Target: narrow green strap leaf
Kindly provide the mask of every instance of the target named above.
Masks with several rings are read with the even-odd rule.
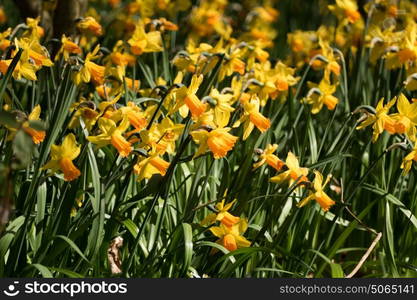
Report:
[[[79,248],[72,240],[65,236],[61,235],[58,235],[54,237],[57,238],[64,240],[75,252],[80,255],[82,259],[83,259],[90,264],[90,262],[87,258]]]
[[[43,265],[39,264],[32,264],[29,266],[31,266],[36,269],[40,272],[43,278],[51,278],[55,277],[53,275],[47,267]]]

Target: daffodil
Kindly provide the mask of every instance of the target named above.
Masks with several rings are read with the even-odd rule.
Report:
[[[90,60],[98,59],[98,52],[101,46],[97,45],[93,52],[88,53],[83,65],[80,70],[75,74],[74,79],[75,83],[78,85],[83,82],[87,83],[91,81],[97,85],[102,85],[104,81],[105,70],[105,66],[100,66]]]
[[[64,175],[64,180],[69,181],[74,180],[79,177],[81,173],[77,167],[73,164],[73,160],[79,156],[80,152],[80,147],[77,145],[75,136],[72,134],[68,134],[64,139],[60,146],[56,145],[51,145],[51,159],[42,169],[50,169],[54,173],[61,169]]]
[[[225,55],[224,59],[224,63],[222,64],[220,69],[219,72],[218,79],[219,81],[223,80],[226,76],[230,76],[231,75],[235,72],[239,73],[240,75],[244,75],[246,65],[244,61],[242,60],[244,52],[241,48],[236,48],[232,50],[230,54]]]
[[[403,175],[404,175],[408,174],[412,166],[413,162],[417,162],[417,143],[415,143],[413,148],[412,151],[405,156],[401,165],[401,169],[403,169]]]
[[[90,131],[100,117],[107,118],[112,118],[116,111],[114,106],[119,99],[120,99],[121,95],[119,95],[110,101],[103,101],[99,103],[97,107],[94,102],[88,101],[82,97],[79,102],[74,103],[71,107],[69,111],[75,111],[71,120],[69,124],[69,128],[74,128],[79,125],[79,119],[82,118],[88,130]],[[122,119],[122,117],[118,118],[120,119],[115,118],[117,122]]]
[[[14,78],[18,80],[22,78],[22,77],[29,80],[37,80],[36,72],[38,69],[31,59],[30,59],[28,51],[24,50],[15,68],[12,73]],[[5,74],[6,74],[12,62],[12,59],[8,59],[6,60],[0,60],[0,73]]]
[[[311,191],[309,195],[298,203],[297,205],[298,207],[302,207],[306,205],[309,201],[314,200],[320,205],[323,210],[323,211],[327,212],[335,203],[323,190],[329,181],[330,180],[330,176],[329,175],[323,185],[323,178],[322,174],[318,171],[314,171],[315,177],[313,181],[313,185],[314,191]]]
[[[265,63],[268,59],[269,57],[269,53],[265,50],[264,49],[267,45],[267,44],[259,40],[255,40],[247,43],[247,48],[246,48],[248,53],[247,56],[247,66],[246,66],[248,70],[253,69],[255,62],[257,61],[261,63]]]
[[[163,153],[168,152],[166,153],[173,154],[175,151],[175,142],[180,136],[185,126],[182,124],[175,124],[170,118],[166,117],[159,123],[153,124],[149,130],[145,130],[140,133],[142,140],[141,147],[150,146],[158,150],[158,152]]]
[[[130,124],[135,128],[131,133],[138,132],[145,128],[147,125],[147,117],[144,111],[133,102],[129,101],[126,106],[124,106],[119,109],[112,115],[112,119],[116,122],[122,120],[125,116],[128,119]]]
[[[98,125],[101,131],[101,134],[94,136],[88,136],[87,139],[94,144],[98,144],[98,147],[102,147],[106,145],[111,144],[119,151],[120,156],[125,157],[129,155],[133,149],[131,143],[124,138],[122,134],[127,130],[130,124],[128,118],[125,116],[118,126],[116,124],[113,120],[105,118],[99,118]]]
[[[324,77],[328,80],[330,80],[330,74],[332,73],[339,77],[341,68],[334,54],[332,47],[330,47],[329,42],[322,39],[319,40],[319,46],[320,44],[321,51],[320,55],[326,60],[324,61],[319,59],[315,59],[312,63],[313,68],[315,66],[321,69],[324,64],[325,72]]]
[[[397,107],[398,113],[392,115],[392,119],[395,121],[394,125],[395,133],[403,134],[407,134],[408,137],[413,139],[416,134],[416,130],[415,126],[417,125],[417,102],[410,103],[404,94],[400,94],[397,100]]]
[[[38,40],[38,42],[40,38],[44,36],[45,32],[45,31],[42,27],[38,25],[40,21],[40,16],[36,18],[26,18],[26,24],[28,28],[27,29],[24,33],[23,36],[24,38],[28,38],[32,40]]]
[[[215,159],[221,158],[227,155],[227,152],[231,150],[234,146],[238,138],[234,136],[229,133],[230,128],[217,128],[209,131],[202,129],[195,130],[191,132],[191,136],[196,143],[200,145],[195,155],[195,157],[205,153],[208,148],[212,152]]]
[[[271,66],[270,60],[265,62],[261,64],[257,62],[254,66],[254,78],[248,82],[249,93],[259,100],[261,106],[265,106],[269,98],[274,98],[277,96],[277,80],[278,70],[274,70]],[[280,89],[284,87],[281,81],[281,85]]]
[[[210,35],[216,33],[225,38],[229,38],[231,29],[222,19],[222,15],[224,11],[224,5],[219,1],[201,1],[199,5],[193,9],[190,15],[190,24],[192,28],[193,33],[201,37],[209,36]]]
[[[102,27],[93,17],[89,16],[81,20],[77,23],[77,28],[81,30],[83,32],[92,34],[96,36],[98,36],[102,35]]]
[[[306,31],[296,30],[293,32],[288,34],[288,44],[289,44],[292,51],[296,53],[301,54],[301,53],[306,54],[310,52],[313,49],[314,45],[314,40],[317,39],[316,34],[315,32],[311,31]]]
[[[377,60],[385,56],[387,59],[386,61],[388,68],[393,68],[399,65],[401,63],[397,59],[396,52],[390,52],[389,49],[394,49],[396,45],[398,46],[397,41],[401,39],[402,32],[394,31],[395,27],[391,26],[382,30],[379,26],[372,26],[369,31],[368,35],[366,35],[367,45],[370,49],[370,63],[375,64]]]
[[[212,234],[219,238],[216,242],[224,247],[229,251],[233,251],[237,249],[246,247],[250,247],[251,244],[243,235],[246,231],[248,227],[247,221],[241,218],[239,222],[231,226],[227,226],[222,223],[218,226],[214,227],[210,227],[209,231],[210,230]],[[212,254],[218,251],[214,250],[213,249]]]
[[[288,169],[280,174],[271,178],[270,181],[276,183],[281,183],[287,181],[289,182],[289,185],[292,185],[295,181],[300,182],[307,182],[308,180],[307,176],[308,174],[308,169],[299,166],[299,162],[297,158],[292,152],[288,152],[285,164]]]
[[[390,109],[396,102],[396,98],[394,98],[384,106],[384,99],[382,98],[378,103],[376,109],[376,114],[368,114],[367,117],[356,129],[360,130],[368,126],[372,125],[373,130],[373,134],[372,141],[376,142],[380,134],[385,130],[391,134],[395,133],[395,120],[388,113]]]
[[[61,47],[56,56],[55,59],[56,61],[61,55],[63,56],[65,61],[68,61],[70,55],[73,54],[81,54],[81,48],[69,38],[64,35],[63,35],[61,39]]]
[[[128,44],[132,47],[131,48],[132,53],[136,55],[140,55],[144,53],[155,52],[159,52],[163,50],[161,34],[159,31],[153,31],[146,33],[144,28],[144,24],[140,21],[136,26],[135,30],[131,39],[128,40]]]
[[[155,174],[159,174],[165,176],[167,170],[169,166],[169,162],[167,162],[162,158],[160,156],[157,151],[152,150],[149,157],[140,157],[137,163],[134,167],[134,171],[138,176],[138,181],[142,181],[143,179],[147,179],[151,178]]]
[[[240,221],[239,217],[234,216],[228,212],[236,201],[236,199],[229,203],[225,205],[225,200],[223,199],[222,201],[215,206],[217,213],[212,213],[210,214],[205,218],[201,221],[201,225],[209,225],[213,224],[217,221],[221,222],[224,225],[230,227],[236,224]]]
[[[167,31],[176,31],[178,30],[178,26],[172,22],[169,21],[165,18],[158,18],[160,19],[155,19],[148,21],[150,22],[145,24],[148,25],[150,25],[150,27],[152,31],[157,30],[162,32]],[[161,1],[162,2],[165,0]]]
[[[39,69],[44,66],[49,67],[51,67],[53,64],[49,57],[49,54],[45,47],[42,46],[39,42],[39,41],[33,38],[32,39],[28,38],[23,38],[19,39],[15,39],[15,44],[17,48],[22,49],[26,52],[27,52],[28,57],[32,60],[34,65]]]
[[[221,93],[217,90],[218,89],[213,88],[210,93],[210,97],[215,100],[214,106],[213,111],[214,109],[214,122],[216,123],[217,127],[221,128],[226,126],[229,122],[231,114],[235,109],[231,106],[231,101],[233,97],[233,94]]]
[[[244,101],[243,104],[244,113],[242,117],[234,123],[233,127],[239,127],[243,122],[244,131],[243,136],[243,140],[247,139],[255,127],[259,129],[263,133],[270,128],[270,120],[264,116],[259,112],[260,106],[260,102],[257,97],[253,97],[248,101]]]
[[[45,138],[46,134],[45,131],[41,130],[36,130],[30,127],[30,123],[28,122],[29,121],[36,121],[40,120],[40,117],[41,109],[40,105],[36,105],[28,117],[28,120],[27,122],[23,123],[22,127],[25,132],[31,136],[34,143],[37,144],[41,143]]]
[[[276,90],[270,94],[271,98],[274,99],[280,95],[285,100],[288,93],[289,87],[294,86],[299,81],[299,77],[294,77],[295,69],[289,67],[283,63],[279,61],[275,66],[273,70],[274,75],[273,76]]]
[[[10,28],[5,31],[0,33],[0,49],[1,51],[5,51],[11,44],[11,41],[7,38],[9,38],[12,32],[12,29]]]
[[[40,144],[45,139],[46,133],[46,131],[33,129],[30,124],[30,121],[36,121],[40,120],[41,109],[40,105],[38,105],[34,107],[32,111],[27,118],[22,124],[21,129],[25,132],[32,137],[32,141],[36,144]],[[16,128],[6,127],[9,129],[10,133],[8,137],[8,140],[12,140],[15,136],[17,130]]]
[[[260,150],[259,159],[253,166],[254,169],[258,168],[265,164],[265,163],[269,165],[275,169],[275,170],[280,171],[283,167],[286,164],[281,160],[274,154],[273,153],[277,150],[278,146],[277,144],[268,144],[265,150],[258,149]]]
[[[324,104],[329,110],[334,110],[339,101],[339,99],[333,95],[336,90],[336,85],[332,85],[328,79],[323,78],[317,87],[311,89],[304,100],[308,104],[312,105],[311,110],[311,114],[316,114],[321,111]]]
[[[185,86],[180,87],[175,93],[176,97],[176,104],[174,110],[175,111],[179,109],[181,116],[185,117],[190,110],[193,117],[198,117],[206,111],[207,107],[207,103],[202,103],[196,94],[197,91],[203,80],[203,75],[193,75],[191,82],[188,88]]]
[[[355,0],[336,0],[336,4],[334,5],[328,5],[328,7],[335,15],[341,19],[342,19],[346,18],[350,23],[354,23],[358,21],[361,17],[361,16],[358,10],[358,6]]]
[[[409,91],[413,91],[417,90],[417,73],[412,73],[414,74],[409,75],[405,81],[404,82],[405,88]]]
[[[389,69],[395,68],[399,68],[403,66],[408,70],[414,66],[417,60],[417,24],[414,22],[409,22],[407,26],[404,30],[401,39],[400,43],[396,42],[397,49],[394,48],[395,51],[391,51],[386,55],[387,65]]]

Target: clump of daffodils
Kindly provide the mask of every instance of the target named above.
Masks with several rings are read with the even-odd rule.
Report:
[[[317,30],[294,30],[286,36],[289,52],[281,58],[275,55],[277,28],[280,13],[272,1],[258,1],[233,6],[225,0],[191,2],[187,0],[145,1],[131,1],[124,6],[120,0],[103,1],[121,11],[110,24],[94,8],[76,21],[73,35],[63,35],[53,41],[57,44],[56,51],[50,51],[51,47],[45,41],[49,39],[40,18],[29,18],[15,29],[9,28],[0,33],[0,72],[3,79],[11,76],[13,83],[32,88],[31,99],[22,99],[14,92],[6,90],[3,111],[20,111],[24,116],[19,128],[5,126],[8,141],[13,140],[20,129],[32,139],[32,146],[48,148],[40,169],[49,175],[74,184],[88,181],[91,175],[78,165],[83,156],[81,150],[90,146],[97,157],[109,154],[119,161],[131,163],[124,171],[134,175],[138,183],[145,185],[159,176],[168,181],[173,170],[181,163],[193,163],[206,156],[216,163],[234,158],[243,149],[255,150],[256,158],[249,172],[265,172],[278,191],[297,199],[297,207],[305,207],[314,200],[324,213],[337,203],[325,190],[332,177],[306,166],[315,164],[303,157],[304,152],[283,143],[280,147],[281,154],[276,154],[282,133],[291,141],[293,128],[279,128],[281,116],[277,108],[288,107],[290,112],[282,117],[285,121],[294,108],[317,122],[331,113],[335,116],[349,105],[349,65],[360,57],[366,65],[402,75],[394,95],[369,99],[372,104],[356,108],[362,115],[355,127],[359,130],[370,129],[369,140],[376,144],[384,134],[398,137],[405,141],[407,152],[398,166],[406,176],[417,161],[417,100],[412,97],[417,89],[417,6],[409,1],[372,0],[361,9],[355,0],[320,1],[321,11],[335,22],[321,25]],[[244,236],[248,228],[247,219],[230,213],[235,201],[227,203],[223,199],[202,222],[217,239],[217,243],[230,251],[252,245]],[[38,96],[35,83],[48,76],[60,81],[68,70],[72,95],[51,104],[49,96],[39,95],[41,105],[45,102],[53,113],[49,115],[33,100]],[[55,112],[60,106],[68,108],[61,114],[64,128],[40,129],[32,124],[42,120],[55,121]],[[7,24],[7,15],[0,8],[0,24]],[[189,15],[183,20],[178,20],[178,13]],[[23,102],[30,102],[25,109],[21,108]],[[251,159],[253,153],[244,153]]]

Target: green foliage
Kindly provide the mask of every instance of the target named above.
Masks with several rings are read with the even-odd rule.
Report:
[[[154,175],[150,180],[138,182],[132,170],[137,158],[146,154],[142,149],[133,157],[123,158],[111,147],[97,149],[86,140],[88,133],[84,128],[68,129],[67,125],[71,119],[70,107],[84,91],[72,81],[74,66],[57,63],[52,69],[44,68],[38,72],[39,81],[11,80],[13,66],[0,82],[0,108],[7,95],[13,108],[29,112],[38,104],[48,108],[42,115],[43,121],[29,121],[30,128],[46,131],[46,139],[39,145],[35,145],[13,113],[0,110],[0,179],[2,210],[11,211],[10,218],[0,234],[0,277],[107,277],[114,276],[137,277],[260,277],[343,277],[353,269],[372,242],[376,232],[383,232],[383,237],[363,266],[358,276],[369,277],[417,277],[417,261],[415,236],[417,232],[417,173],[414,166],[408,176],[402,176],[400,166],[404,154],[402,148],[388,149],[393,143],[404,142],[400,136],[383,134],[376,143],[372,143],[370,130],[357,131],[358,117],[352,110],[364,105],[375,106],[379,96],[389,97],[397,91],[391,90],[390,80],[404,81],[402,72],[396,78],[384,72],[375,76],[373,69],[367,67],[369,53],[365,50],[358,54],[358,64],[343,64],[342,83],[336,94],[342,101],[333,112],[325,110],[313,116],[309,107],[300,102],[307,82],[312,75],[309,65],[299,72],[302,79],[294,91],[290,91],[286,102],[270,101],[261,111],[272,120],[272,126],[264,135],[254,131],[246,141],[239,141],[226,158],[216,160],[209,154],[192,159],[197,148],[191,143],[189,118],[179,119],[186,127],[178,141],[175,154],[169,157],[170,165],[165,176]],[[334,176],[329,194],[337,202],[330,212],[324,213],[315,202],[299,209],[295,204],[307,195],[307,191],[270,182],[275,173],[267,166],[254,170],[255,150],[275,143],[279,144],[278,155],[283,159],[290,150],[298,154],[301,165]],[[251,247],[239,249],[231,252],[216,242],[216,238],[200,222],[226,193],[226,202],[239,199],[230,212],[249,219],[249,228],[245,236],[252,243]],[[75,162],[83,175],[68,183],[58,174],[52,175],[42,168],[49,158],[51,145],[61,143],[67,133],[74,133],[81,145],[81,153]],[[169,82],[173,81],[169,60],[172,53],[167,49],[161,53],[145,54],[138,59],[134,68],[146,88],[155,88],[157,77],[162,76]],[[122,274],[111,274],[107,251],[115,237],[123,237],[120,253]],[[201,98],[207,95],[212,87],[224,87],[217,81],[221,58],[207,77],[198,92]],[[162,103],[163,99],[144,97],[129,91],[120,99],[121,104],[132,100],[137,104]],[[15,136],[10,140],[10,128],[16,129]],[[282,49],[273,49],[274,56]]]

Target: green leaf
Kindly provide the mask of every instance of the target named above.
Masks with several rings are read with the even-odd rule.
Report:
[[[14,139],[13,142],[13,152],[18,161],[12,166],[15,168],[23,168],[29,165],[31,161],[33,149],[34,149],[34,144],[30,136],[23,131],[24,130],[19,130],[16,134]]]
[[[405,216],[414,226],[417,230],[417,219],[413,213],[397,198],[393,195],[385,191],[384,190],[373,185],[367,184],[363,184],[363,188],[369,191],[378,195],[383,196],[389,201],[398,207],[400,210]]]
[[[12,62],[11,62],[5,75],[0,83],[0,108],[4,107],[3,106],[3,96],[6,89],[7,85],[9,81],[12,76],[13,72],[17,65],[19,61],[23,51],[23,49],[19,49],[19,50],[13,58]]]
[[[191,266],[192,259],[193,255],[193,243],[192,239],[193,237],[191,224],[183,223],[182,225],[184,237],[184,249],[185,247],[184,256],[184,262],[183,269],[186,273],[188,271],[188,267]]]
[[[61,235],[58,235],[54,237],[57,238],[64,240],[76,253],[80,255],[82,259],[84,259],[87,263],[91,264],[89,260],[87,258],[82,252],[79,248],[72,240],[65,236]]]
[[[78,273],[74,272],[70,270],[60,268],[50,267],[48,268],[53,271],[58,272],[67,276],[70,278],[84,278],[86,277]]]
[[[35,121],[29,121],[29,126],[34,129],[39,131],[43,131],[47,130],[47,128],[46,124],[42,121],[38,120],[33,120]]]
[[[104,236],[104,222],[105,206],[104,199],[101,198],[101,187],[100,178],[101,178],[97,163],[91,144],[88,144],[88,159],[91,171],[91,175],[94,191],[94,195],[90,198],[93,210],[95,216],[88,240],[88,253],[91,257],[95,257],[99,250]]]
[[[20,229],[23,224],[25,220],[25,216],[20,216],[15,219],[7,226],[6,231],[0,240],[0,277],[4,277],[4,267],[7,259],[6,254],[15,236],[17,231]]]
[[[46,202],[47,192],[47,188],[46,183],[42,183],[44,184],[40,185],[37,191],[37,195],[36,214],[36,222],[37,224],[44,220],[45,214]]]
[[[20,126],[19,122],[17,122],[15,114],[12,113],[7,111],[0,111],[0,124],[12,128],[19,128]]]
[[[53,275],[48,268],[43,265],[39,264],[31,264],[30,266],[38,270],[41,274],[43,278],[51,278],[55,277]]]
[[[342,268],[340,264],[334,263],[330,263],[332,278],[344,278],[344,273]]]

